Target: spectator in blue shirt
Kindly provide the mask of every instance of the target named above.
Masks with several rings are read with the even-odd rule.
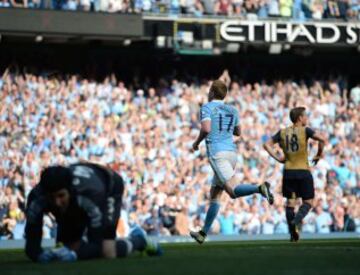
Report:
[[[316,226],[316,232],[319,233],[330,233],[330,227],[333,223],[330,213],[327,213],[329,212],[323,210],[322,205],[321,207],[320,205],[316,207],[316,210],[317,216],[315,220]]]
[[[234,220],[235,218],[233,213],[228,209],[226,209],[223,214],[219,216],[220,229],[220,233],[226,235],[231,235],[235,234],[234,225]]]

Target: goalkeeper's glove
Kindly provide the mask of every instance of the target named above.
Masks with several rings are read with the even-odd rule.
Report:
[[[44,250],[39,256],[38,258],[38,262],[43,263],[48,263],[54,261],[69,262],[73,262],[77,260],[77,254],[73,251],[69,249],[65,246],[63,246],[63,247]]]
[[[38,257],[38,262],[41,263],[48,263],[55,260],[56,258],[56,256],[52,250],[53,249],[47,249],[43,251]]]
[[[64,246],[60,248],[56,248],[52,250],[55,255],[57,260],[64,262],[73,262],[77,260],[77,254],[72,250],[71,250],[65,246]]]

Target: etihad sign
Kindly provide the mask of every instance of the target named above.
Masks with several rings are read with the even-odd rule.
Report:
[[[225,40],[231,42],[266,42],[270,43],[274,42],[297,43],[325,44],[344,43],[351,45],[358,44],[360,43],[360,23],[328,23],[322,22],[304,23],[260,21],[246,21],[233,20],[229,21],[226,21],[221,24],[220,31],[221,37]]]

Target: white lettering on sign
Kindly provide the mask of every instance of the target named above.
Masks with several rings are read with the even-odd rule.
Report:
[[[220,27],[220,35],[225,41],[234,42],[261,42],[274,43],[281,42],[288,43],[305,42],[313,44],[323,44],[346,43],[350,45],[359,44],[360,40],[360,24],[356,23],[340,24],[319,22],[303,24],[291,22],[250,21],[230,20],[222,23]]]
[[[319,23],[315,26],[316,28],[316,34],[317,42],[320,43],[325,44],[329,44],[336,43],[340,38],[340,31],[338,27],[333,24],[327,23]],[[324,36],[324,32],[322,32],[326,29],[331,30],[331,31],[333,35],[330,37],[325,38]]]
[[[294,42],[296,39],[297,38],[301,36],[305,37],[310,43],[315,43],[316,41],[314,38],[305,26],[306,25],[300,24],[295,26],[294,30],[292,30],[292,32],[288,34],[288,41],[290,42]]]
[[[360,28],[360,24],[348,24],[346,28],[347,37],[346,42],[346,43],[350,44],[354,44],[359,43],[360,39],[360,34],[359,32]]]
[[[271,41],[273,42],[277,42],[278,40],[278,34],[285,34],[288,40],[289,34],[291,34],[291,28],[292,28],[291,24],[286,24],[282,24],[278,26],[275,22],[271,23]],[[285,27],[283,26],[285,25]]]

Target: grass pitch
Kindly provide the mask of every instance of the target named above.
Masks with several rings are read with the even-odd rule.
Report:
[[[27,260],[23,252],[18,250],[0,250],[0,275],[19,275],[42,274],[55,275],[59,274],[72,275],[147,275],[190,275],[194,274],[219,275],[247,274],[276,275],[310,275],[314,274],[335,275],[360,275],[360,239],[350,239],[348,240],[319,240],[303,241],[295,244],[282,241],[267,241],[212,243],[206,243],[200,246],[194,243],[188,244],[172,244],[164,245],[164,256],[155,258],[135,254],[125,259],[107,260],[97,260],[69,263],[35,264]]]

